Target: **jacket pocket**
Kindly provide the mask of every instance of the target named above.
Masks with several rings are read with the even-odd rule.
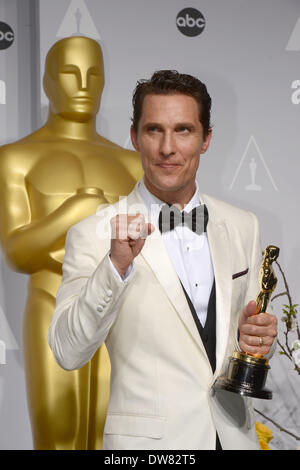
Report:
[[[243,276],[247,274],[249,270],[249,268],[245,269],[244,271],[238,272],[232,275],[232,279],[235,279],[239,277]]]
[[[104,434],[111,434],[132,436],[147,437],[155,439],[160,439],[164,436],[165,417],[153,416],[134,415],[112,414],[107,414],[104,430]]]

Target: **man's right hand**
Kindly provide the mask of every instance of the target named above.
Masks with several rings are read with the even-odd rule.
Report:
[[[124,214],[119,214],[111,219],[112,235],[110,257],[112,262],[120,275],[123,276],[134,259],[139,254],[143,247],[146,239],[154,230],[154,226],[150,223],[146,223],[143,214],[130,215]]]

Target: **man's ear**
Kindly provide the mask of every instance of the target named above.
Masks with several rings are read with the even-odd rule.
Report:
[[[202,145],[201,151],[200,153],[202,154],[206,152],[208,150],[212,136],[212,128],[209,128],[208,133]]]
[[[137,135],[134,129],[133,124],[130,129],[130,133],[131,139],[132,144],[135,150],[139,152],[140,151],[137,139]]]

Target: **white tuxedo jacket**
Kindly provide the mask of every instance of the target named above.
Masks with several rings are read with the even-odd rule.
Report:
[[[200,194],[201,201],[207,205],[209,213],[207,232],[213,262],[216,285],[216,369],[213,373],[181,285],[158,230],[154,231],[147,239],[141,252],[134,260],[135,272],[128,282],[121,282],[112,271],[108,257],[110,246],[110,219],[118,212],[147,212],[136,187],[121,203],[121,207],[109,206],[72,227],[67,236],[62,282],[57,295],[57,302],[49,331],[49,343],[57,362],[66,370],[79,369],[90,359],[105,340],[111,363],[111,391],[104,433],[103,449],[215,449],[216,429],[223,449],[258,449],[251,399],[227,392],[214,392],[212,386],[219,375],[225,372],[229,358],[236,347],[238,315],[249,300],[255,299],[259,290],[258,271],[262,260],[257,219],[253,214],[206,195]]]

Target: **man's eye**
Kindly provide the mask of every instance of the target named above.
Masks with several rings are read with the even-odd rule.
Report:
[[[149,126],[148,129],[149,132],[158,132],[159,130],[160,129],[156,126]]]
[[[189,132],[189,129],[188,128],[184,126],[181,126],[177,128],[176,131],[180,133],[185,133]]]

